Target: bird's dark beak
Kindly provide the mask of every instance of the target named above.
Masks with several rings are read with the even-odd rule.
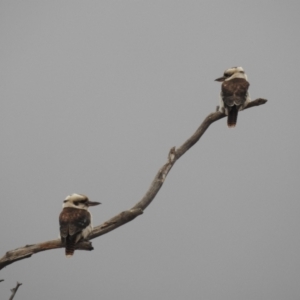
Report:
[[[95,202],[89,201],[87,202],[88,206],[95,206],[101,204],[100,202]]]
[[[227,78],[223,76],[224,77],[222,77],[215,79],[215,81],[222,82]]]

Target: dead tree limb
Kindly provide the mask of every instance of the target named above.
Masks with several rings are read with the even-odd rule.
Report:
[[[22,283],[17,282],[17,284],[15,288],[11,289],[12,294],[9,299],[10,300],[12,300],[14,297],[20,285],[21,287]]]
[[[126,211],[122,212],[100,225],[95,227],[87,239],[91,240],[115,229],[131,221],[135,218],[143,213],[143,212],[156,196],[164,182],[166,177],[177,160],[195,144],[201,137],[212,123],[225,117],[225,114],[217,111],[208,115],[193,135],[176,150],[174,146],[170,151],[168,157],[168,161],[160,168],[153,180],[148,190],[140,201],[135,204],[132,208]],[[26,246],[9,251],[0,259],[0,270],[8,265],[20,260],[31,257],[33,254],[47,250],[60,248],[64,247],[59,238],[57,239],[41,243]],[[76,245],[76,249],[81,250],[93,250],[92,243],[89,241],[82,241]],[[267,103],[266,99],[259,98],[250,102],[245,109],[261,105]]]

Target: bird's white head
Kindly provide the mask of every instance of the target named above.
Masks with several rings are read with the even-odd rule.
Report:
[[[89,207],[91,206],[95,206],[101,204],[100,202],[93,202],[88,199],[88,197],[82,194],[78,194],[74,193],[66,197],[63,203],[63,208],[68,207],[69,207],[88,210]]]
[[[242,78],[246,80],[248,80],[247,75],[245,73],[243,68],[241,67],[234,67],[230,68],[225,71],[223,76],[219,78],[215,79],[215,81],[217,81],[221,82],[230,80],[236,78]]]

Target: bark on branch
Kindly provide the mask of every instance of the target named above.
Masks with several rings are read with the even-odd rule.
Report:
[[[217,111],[208,115],[193,135],[188,139],[178,148],[173,147],[170,151],[168,156],[168,160],[159,170],[152,182],[148,190],[140,201],[135,204],[131,209],[120,213],[109,220],[100,225],[95,227],[89,236],[87,241],[82,241],[76,245],[76,249],[81,250],[93,250],[91,240],[111,231],[131,221],[135,218],[143,213],[143,212],[156,196],[175,162],[197,142],[205,132],[210,125],[214,122],[225,117],[225,114]],[[31,257],[33,254],[47,250],[61,248],[64,246],[59,239],[58,239],[36,244],[30,245],[9,251],[0,259],[0,270],[8,265],[20,260]],[[266,99],[259,98],[250,102],[244,109],[247,109],[252,107],[261,105],[267,103]]]

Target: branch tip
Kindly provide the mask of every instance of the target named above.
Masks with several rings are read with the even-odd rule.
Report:
[[[22,283],[17,282],[17,284],[15,288],[11,289],[12,294],[9,299],[10,300],[12,300],[14,297],[20,285],[21,287]]]

